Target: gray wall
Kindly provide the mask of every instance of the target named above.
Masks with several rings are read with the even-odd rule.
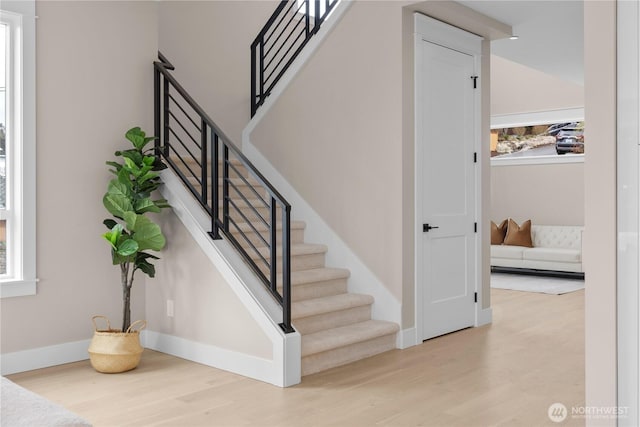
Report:
[[[114,150],[125,147],[124,132],[137,124],[152,132],[152,77],[151,66],[157,46],[157,25],[156,2],[59,2],[37,3],[37,162],[37,274],[40,280],[37,286],[37,295],[1,299],[1,317],[2,353],[12,352],[86,339],[92,335],[91,316],[97,314],[108,315],[119,325],[121,317],[121,295],[119,269],[111,265],[109,245],[99,237],[105,231],[102,220],[108,216],[101,202],[109,176],[104,161],[112,158]],[[134,287],[132,318],[144,317],[144,276],[139,276]]]
[[[573,163],[561,164],[554,163],[550,164],[515,165],[511,166],[491,166],[491,220],[498,222],[510,216],[518,222],[531,219],[533,224],[556,225],[584,225],[584,163]]]

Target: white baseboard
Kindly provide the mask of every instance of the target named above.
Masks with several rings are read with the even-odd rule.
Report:
[[[227,240],[212,240],[207,233],[210,220],[193,196],[186,190],[179,179],[173,172],[167,170],[162,172],[163,185],[161,189],[162,194],[172,206],[172,210],[192,236],[201,249],[224,278],[228,285],[272,343],[273,359],[269,364],[257,363],[259,367],[257,372],[248,361],[254,360],[249,356],[233,352],[231,359],[238,358],[240,365],[230,365],[227,369],[226,350],[164,334],[159,342],[169,350],[158,350],[260,380],[283,387],[299,384],[301,380],[301,338],[298,332],[285,334],[279,325],[282,319],[282,309],[268,293],[263,285]],[[216,365],[175,353],[183,349],[193,355],[205,354],[208,360],[223,363]],[[246,361],[243,356],[250,357]]]
[[[91,339],[72,342],[9,353],[0,355],[0,367],[1,375],[8,375],[38,369],[89,359],[88,349]]]
[[[396,342],[396,347],[400,349],[405,349],[414,346],[418,344],[417,335],[417,329],[414,327],[410,328],[404,329],[398,332]]]
[[[477,310],[475,327],[477,327],[492,323],[492,308],[487,308],[485,309],[481,309]]]
[[[250,355],[221,348],[213,345],[205,344],[170,335],[147,330],[142,332],[142,342],[145,347],[151,349],[216,368],[245,376],[279,386],[284,386],[282,375],[278,375],[282,370],[282,365],[276,360],[265,359]]]

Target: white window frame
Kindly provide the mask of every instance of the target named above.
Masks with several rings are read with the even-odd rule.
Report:
[[[8,177],[7,184],[7,248],[7,274],[0,276],[0,298],[32,295],[36,293],[36,150],[35,89],[35,0],[25,1],[3,1],[0,5],[0,18],[10,29],[11,35],[8,39],[7,44],[11,67],[7,74],[7,113],[6,142],[7,146],[6,171]]]
[[[491,130],[496,129],[537,125],[549,123],[572,122],[584,121],[584,107],[567,109],[500,115],[493,115],[491,118]],[[505,166],[524,165],[547,164],[578,163],[584,163],[584,154],[572,154],[563,156],[559,155],[536,156],[526,157],[495,157],[491,158],[491,166]]]

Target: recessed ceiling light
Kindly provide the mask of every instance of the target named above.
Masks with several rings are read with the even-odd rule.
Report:
[[[520,37],[516,35],[512,35],[512,36],[508,38],[511,40],[516,40]]]

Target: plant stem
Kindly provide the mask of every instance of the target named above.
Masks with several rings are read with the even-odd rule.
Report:
[[[129,272],[130,262],[126,262],[121,264],[121,280],[123,291],[123,317],[122,332],[125,332],[129,327],[131,322],[130,317],[130,294],[131,288],[129,278]]]

